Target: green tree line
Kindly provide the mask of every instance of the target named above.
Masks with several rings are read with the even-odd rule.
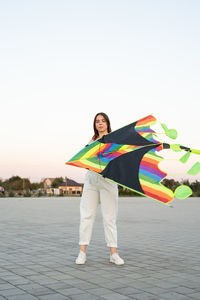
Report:
[[[39,182],[33,182],[32,184],[28,178],[22,178],[18,176],[12,176],[11,178],[4,180],[4,181],[0,179],[0,186],[2,186],[5,190],[6,191],[13,191],[32,190],[36,190],[44,187],[43,181]],[[54,188],[58,188],[64,181],[63,177],[57,177],[53,182],[51,187]]]
[[[2,186],[5,190],[6,191],[14,191],[31,190],[35,190],[40,188],[43,187],[43,183],[42,182],[38,183],[31,183],[29,179],[27,178],[22,178],[18,176],[12,176],[11,178],[4,180],[5,181],[0,180],[0,186]]]
[[[31,192],[31,191],[35,191],[44,187],[43,181],[39,182],[33,182],[32,184],[28,178],[22,178],[18,176],[12,176],[11,178],[4,180],[0,179],[0,186],[4,188],[5,191],[11,194],[14,193],[22,191],[26,191],[27,194]],[[193,193],[193,195],[191,196],[200,197],[200,181],[195,181],[190,183],[188,180],[185,180],[180,182],[173,179],[163,179],[162,184],[174,191],[179,185],[184,184],[188,186],[192,189]],[[119,187],[119,195],[130,196],[140,196],[137,193],[127,189],[124,190],[120,185]],[[63,177],[56,177],[52,184],[52,188],[58,188],[64,181]]]

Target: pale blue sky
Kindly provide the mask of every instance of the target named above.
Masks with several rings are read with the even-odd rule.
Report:
[[[44,1],[8,1],[0,3],[0,83],[1,87],[0,98],[1,153],[0,158],[0,177],[7,178],[13,175],[28,177],[32,180],[39,180],[44,177],[67,176],[83,183],[85,170],[65,165],[65,161],[69,159],[89,141],[93,133],[92,126],[94,115],[100,111],[106,112],[110,118],[113,131],[114,130],[152,113],[161,121],[178,130],[179,138],[177,142],[190,147],[200,149],[199,119],[200,101],[200,1],[189,0],[169,1],[158,0],[106,1]]]

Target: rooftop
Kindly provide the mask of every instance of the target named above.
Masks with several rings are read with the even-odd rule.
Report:
[[[78,183],[75,181],[71,179],[67,178],[67,182],[63,182],[61,186],[83,186],[83,184]]]

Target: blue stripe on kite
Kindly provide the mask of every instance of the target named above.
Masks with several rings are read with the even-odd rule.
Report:
[[[158,182],[161,180],[161,177],[149,172],[142,169],[141,170],[140,168],[139,173],[145,176],[153,179]]]
[[[155,133],[155,131],[149,128],[144,128],[146,129],[137,129],[136,131],[140,132],[144,132]]]
[[[116,146],[117,146],[119,145],[114,143],[113,144],[110,149],[112,152],[113,148],[114,150]],[[109,152],[110,152],[110,151],[109,150]]]
[[[113,149],[114,151],[117,145],[118,147],[118,144],[114,144],[113,142],[113,145],[109,147],[109,149],[103,153],[107,154],[105,153],[109,152],[113,152]]]
[[[95,158],[98,162],[99,160],[106,163],[110,162],[111,159],[109,158],[104,157],[101,155],[100,154],[99,159],[96,155]]]

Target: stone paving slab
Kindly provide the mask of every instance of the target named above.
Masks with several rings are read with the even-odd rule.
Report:
[[[44,300],[96,300],[100,299],[115,300],[137,299],[142,300],[150,299],[161,300],[179,300],[200,299],[200,236],[199,232],[200,224],[200,198],[191,198],[184,200],[174,200],[173,208],[169,208],[152,200],[140,197],[134,198],[119,198],[118,233],[119,247],[118,251],[125,261],[125,266],[115,266],[109,262],[109,252],[104,239],[104,233],[100,207],[98,209],[91,244],[88,248],[86,265],[79,266],[74,263],[79,250],[78,243],[79,219],[79,207],[80,197],[56,198],[0,198],[0,299],[17,300],[33,300],[37,299]]]

